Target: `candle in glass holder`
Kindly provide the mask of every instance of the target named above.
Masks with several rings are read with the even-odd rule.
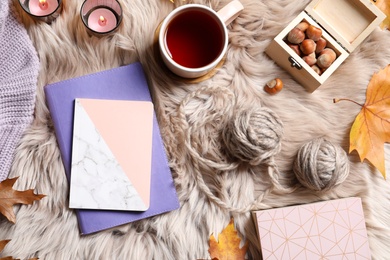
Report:
[[[88,17],[88,25],[91,30],[102,33],[105,32],[111,31],[116,28],[117,24],[117,19],[115,15],[111,10],[104,8],[98,8],[91,12],[89,16]]]
[[[117,0],[86,0],[83,4],[81,8],[81,17],[84,24],[89,30],[95,34],[105,34],[114,31],[119,25],[121,21],[122,15],[122,8]]]
[[[58,11],[59,11],[61,3],[61,0],[19,0],[19,2],[23,9],[29,14],[35,17],[40,18],[49,18],[47,17],[52,16]]]

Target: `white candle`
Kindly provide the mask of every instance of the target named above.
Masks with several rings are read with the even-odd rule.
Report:
[[[98,8],[90,13],[87,20],[88,26],[91,30],[98,32],[102,32],[102,33],[110,31],[116,28],[117,24],[117,19],[114,13],[110,10],[106,8]]]
[[[59,4],[57,0],[30,0],[28,5],[30,13],[33,15],[38,16],[45,16],[49,15],[55,11],[58,8]]]

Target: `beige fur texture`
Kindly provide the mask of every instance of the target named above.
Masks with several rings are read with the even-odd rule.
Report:
[[[308,5],[309,0],[241,0],[245,8],[239,17],[229,26],[229,46],[224,64],[212,78],[201,82],[189,83],[172,76],[161,64],[155,48],[155,31],[162,19],[175,7],[188,3],[201,3],[218,10],[229,0],[170,1],[166,0],[122,0],[124,15],[121,27],[113,34],[100,38],[88,35],[79,15],[82,0],[63,0],[63,9],[59,17],[51,24],[37,22],[23,12],[15,0],[14,4],[19,12],[39,55],[41,66],[38,83],[35,118],[17,149],[10,177],[20,176],[14,189],[33,189],[48,196],[30,206],[15,206],[16,225],[0,217],[0,240],[12,239],[0,255],[24,259],[36,257],[49,260],[92,259],[190,259],[209,259],[208,244],[210,235],[220,233],[233,216],[236,229],[243,240],[249,243],[247,259],[261,259],[261,250],[249,209],[260,209],[353,196],[362,197],[370,246],[373,259],[387,259],[390,254],[390,185],[373,166],[366,161],[362,163],[355,151],[348,155],[351,167],[349,176],[341,185],[325,193],[314,192],[299,186],[291,195],[273,189],[268,167],[263,163],[256,165],[236,161],[225,154],[221,133],[230,119],[245,110],[265,107],[273,111],[283,123],[283,134],[280,151],[271,158],[279,174],[279,183],[287,188],[298,184],[292,170],[293,161],[298,150],[303,144],[317,137],[324,137],[348,152],[350,128],[361,107],[349,102],[332,103],[333,98],[349,98],[364,104],[367,85],[372,75],[390,63],[390,32],[377,29],[352,53],[323,86],[311,95],[287,73],[273,62],[264,52],[271,40]],[[46,84],[131,63],[137,61],[142,63],[148,78],[161,130],[181,205],[178,210],[87,236],[80,236],[74,211],[68,208],[68,187],[43,89]],[[266,82],[276,77],[281,78],[286,86],[278,95],[270,96],[262,90]]]

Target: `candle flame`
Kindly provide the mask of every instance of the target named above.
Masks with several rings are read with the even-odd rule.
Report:
[[[99,21],[98,22],[100,26],[105,26],[107,21],[107,19],[103,16],[102,15],[99,17]]]
[[[39,6],[41,9],[42,10],[46,10],[48,7],[47,0],[39,0]]]

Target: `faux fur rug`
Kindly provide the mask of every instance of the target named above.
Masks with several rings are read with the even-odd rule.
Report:
[[[271,40],[308,4],[309,0],[242,0],[245,10],[229,27],[230,43],[224,64],[212,78],[201,82],[189,83],[171,76],[161,64],[155,50],[155,31],[162,19],[175,7],[191,2],[178,0],[132,1],[122,0],[124,15],[121,27],[116,33],[100,38],[89,36],[79,17],[82,0],[63,0],[63,9],[59,17],[51,24],[37,22],[23,12],[15,0],[14,5],[18,10],[36,48],[41,62],[36,103],[35,120],[24,136],[17,149],[10,177],[20,176],[15,189],[36,188],[36,192],[48,195],[44,199],[30,206],[14,207],[17,215],[16,225],[0,218],[0,240],[11,239],[1,255],[24,259],[35,257],[43,259],[209,259],[209,235],[220,233],[233,216],[236,228],[243,240],[249,242],[248,259],[261,259],[260,248],[250,210],[354,196],[362,197],[371,252],[374,259],[386,259],[390,254],[390,185],[368,161],[361,163],[355,151],[348,156],[351,167],[349,176],[340,186],[327,192],[314,192],[300,186],[290,195],[274,189],[266,166],[261,162],[257,164],[236,161],[226,154],[222,134],[228,122],[246,111],[268,108],[283,122],[283,132],[280,151],[271,155],[280,174],[279,181],[284,188],[299,184],[291,168],[298,150],[304,144],[318,137],[324,137],[348,152],[350,128],[361,107],[349,102],[332,103],[332,98],[349,98],[364,104],[366,88],[372,75],[390,63],[390,33],[376,29],[348,58],[319,90],[310,94],[287,73],[275,64],[264,52]],[[87,236],[80,236],[74,211],[68,208],[68,187],[43,89],[46,84],[131,63],[139,60],[143,65],[149,81],[160,126],[181,205],[178,210]],[[278,95],[270,96],[262,90],[266,82],[276,77],[282,78],[286,86]],[[218,10],[229,0],[199,0],[194,2],[204,4]],[[213,195],[219,199],[210,200],[203,189],[202,178]]]

